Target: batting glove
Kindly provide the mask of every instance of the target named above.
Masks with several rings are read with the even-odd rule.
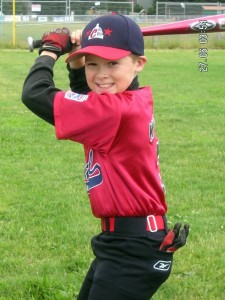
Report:
[[[189,225],[187,224],[184,225],[184,228],[181,229],[182,224],[180,223],[176,223],[173,229],[169,230],[168,234],[166,236],[162,242],[162,243],[160,246],[160,250],[166,252],[174,252],[186,244],[186,242],[189,232]]]
[[[41,46],[39,50],[39,55],[40,55],[42,51],[48,51],[52,52],[56,54],[58,59],[61,55],[70,52],[72,45],[70,41],[70,33],[68,29],[66,28],[58,28],[47,32],[43,34],[42,39]]]

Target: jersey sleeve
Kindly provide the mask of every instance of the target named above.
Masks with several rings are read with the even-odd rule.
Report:
[[[99,95],[93,92],[88,93],[87,95],[75,93],[71,91],[65,92],[58,92],[55,97],[54,102],[54,114],[56,135],[58,139],[69,139],[80,143],[84,145],[104,151],[107,151],[115,136],[121,120],[121,106],[119,98],[115,95],[109,94],[103,94]]]

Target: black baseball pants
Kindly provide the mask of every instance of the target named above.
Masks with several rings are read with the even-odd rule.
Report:
[[[173,257],[172,253],[163,252],[158,250],[161,243],[166,234],[166,231],[161,230],[153,233],[149,232],[147,236],[125,236],[112,233],[102,233],[96,236],[92,240],[92,248],[96,258],[92,263],[79,293],[77,300],[149,300],[157,290],[163,282],[165,282],[169,276],[171,271]]]

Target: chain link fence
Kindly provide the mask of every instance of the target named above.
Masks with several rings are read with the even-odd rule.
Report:
[[[191,2],[158,2],[157,0],[156,7],[156,15],[159,19],[163,20],[164,17],[167,20],[176,21],[186,19],[195,18],[199,16],[207,16],[211,15],[224,14],[225,12],[225,3],[221,3],[221,2],[214,3],[198,2],[199,3]]]

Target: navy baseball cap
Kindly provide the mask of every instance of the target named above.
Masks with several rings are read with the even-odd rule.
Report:
[[[96,18],[86,25],[82,32],[81,49],[73,53],[67,58],[66,62],[70,62],[75,58],[77,58],[90,54],[98,56],[105,59],[112,60],[117,60],[127,56],[132,53],[140,56],[144,54],[144,42],[142,33],[140,27],[130,18],[123,15],[114,14],[116,15],[106,15]]]

